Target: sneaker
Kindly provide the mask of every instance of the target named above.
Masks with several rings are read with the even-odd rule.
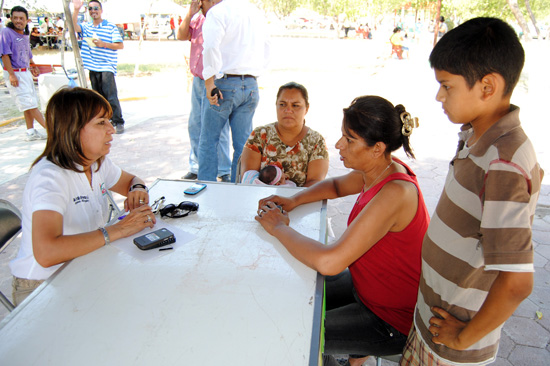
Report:
[[[225,174],[227,175],[223,175],[219,177],[218,177],[221,182],[231,183],[229,182],[231,182],[231,178],[230,174]]]
[[[42,140],[46,139],[47,137],[43,135],[35,129],[33,127],[32,129],[28,129],[26,133],[25,141],[29,141]]]
[[[115,124],[115,127],[114,125],[116,132],[116,134],[120,134],[124,133],[124,124],[122,123],[117,123],[119,124]]]
[[[190,172],[188,172],[184,177],[183,175],[182,179],[189,180],[197,180],[198,177],[197,174]]]

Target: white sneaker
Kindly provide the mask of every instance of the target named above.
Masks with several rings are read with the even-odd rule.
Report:
[[[28,129],[26,133],[25,141],[29,141],[42,140],[46,139],[47,137],[43,135],[35,129],[33,127],[32,129]]]

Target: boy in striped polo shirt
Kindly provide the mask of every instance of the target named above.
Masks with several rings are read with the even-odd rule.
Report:
[[[440,87],[436,97],[451,122],[462,125],[457,153],[451,162],[444,189],[424,239],[422,253],[422,271],[413,327],[404,350],[400,365],[483,365],[495,361],[502,325],[531,292],[533,284],[533,248],[531,240],[531,227],[543,173],[538,164],[533,147],[520,125],[518,107],[510,104],[511,94],[519,78],[524,62],[524,51],[513,29],[503,21],[493,18],[475,18],[450,31],[437,43],[430,56],[430,62]]]
[[[72,17],[76,32],[81,32],[84,39],[81,51],[84,68],[88,70],[92,88],[103,96],[110,104],[113,112],[112,119],[112,123],[116,130],[117,135],[124,132],[124,122],[118,97],[118,93],[115,78],[117,70],[117,51],[124,48],[122,37],[116,25],[107,21],[102,19],[102,4],[97,0],[88,1],[88,10],[93,23],[78,23],[78,17],[79,11],[83,4],[83,0],[73,0],[74,11]]]

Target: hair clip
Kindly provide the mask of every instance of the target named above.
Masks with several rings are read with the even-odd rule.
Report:
[[[409,136],[412,132],[414,127],[418,128],[419,126],[418,120],[420,120],[416,117],[412,118],[409,112],[404,112],[400,114],[400,118],[403,124],[402,130],[402,134],[405,136]]]

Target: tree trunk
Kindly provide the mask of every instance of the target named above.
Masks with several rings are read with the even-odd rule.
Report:
[[[507,0],[507,2],[509,6],[523,32],[526,41],[531,39],[528,27],[518,5],[517,0]]]
[[[540,31],[538,26],[537,25],[534,13],[533,13],[531,8],[530,5],[530,1],[528,0],[524,0],[526,7],[532,22],[535,28],[538,37],[540,40]]]

